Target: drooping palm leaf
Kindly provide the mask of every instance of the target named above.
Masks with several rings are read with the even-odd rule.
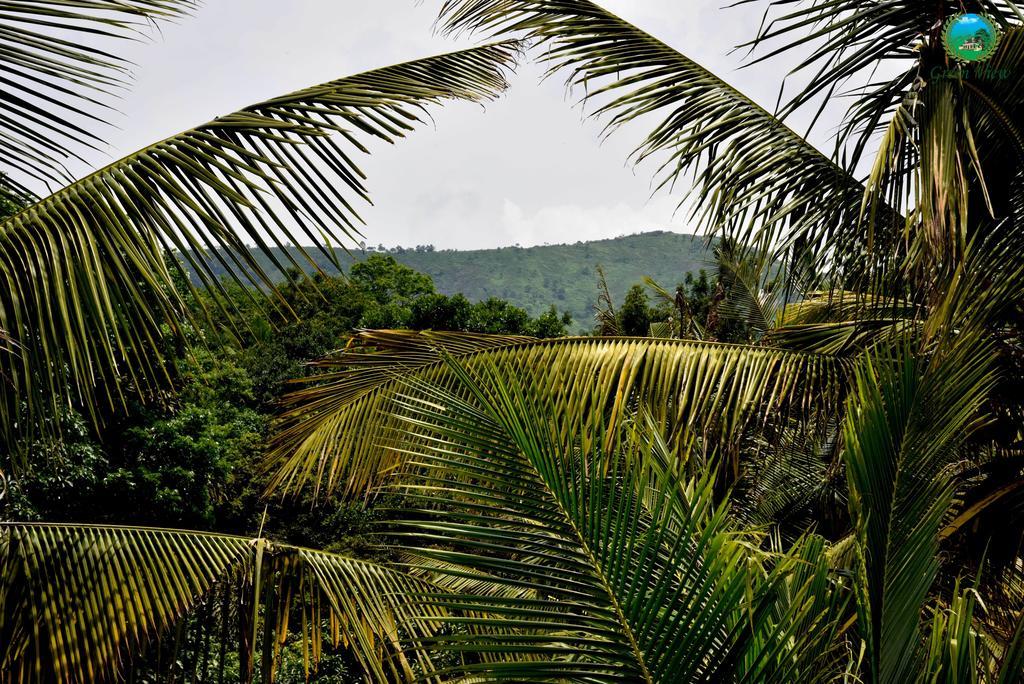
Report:
[[[845,374],[843,363],[831,357],[765,348],[678,340],[617,338],[572,338],[536,341],[514,338],[450,333],[446,335],[392,332],[383,337],[376,333],[362,336],[366,344],[386,343],[381,362],[355,347],[325,362],[334,372],[289,396],[269,467],[275,474],[270,490],[280,493],[313,484],[317,492],[365,495],[370,487],[382,481],[402,457],[391,449],[398,436],[388,405],[410,376],[460,391],[443,356],[451,356],[471,369],[494,364],[522,374],[540,369],[551,393],[551,412],[592,412],[592,420],[617,422],[637,400],[646,404],[674,445],[700,443],[709,450],[731,443],[738,434],[765,415],[763,411],[833,405],[838,403]]]
[[[68,156],[78,157],[85,147],[95,147],[102,141],[97,131],[105,127],[113,112],[110,104],[129,79],[129,62],[91,44],[97,41],[140,38],[153,24],[181,17],[196,8],[199,0],[93,0],[73,3],[60,0],[3,0],[0,4],[0,126],[0,183],[21,190],[25,181],[44,181],[59,187],[72,180],[64,166]],[[16,174],[15,178],[3,178],[3,172]]]
[[[449,612],[437,621],[450,628],[421,642],[424,649],[479,656],[438,671],[438,675],[494,680],[607,682],[770,681],[813,681],[828,679],[843,600],[827,570],[820,541],[808,540],[776,564],[754,551],[758,535],[734,529],[724,506],[715,505],[711,479],[683,481],[664,468],[666,454],[651,454],[652,445],[665,449],[664,439],[609,439],[603,425],[589,424],[582,414],[552,410],[551,390],[540,367],[530,371],[494,366],[460,367],[453,362],[452,371],[469,391],[460,395],[416,382],[417,393],[404,396],[397,402],[412,454],[396,487],[414,504],[413,516],[393,530],[432,573],[443,574],[448,563],[458,567],[461,580],[475,572],[488,581],[533,592],[530,597],[503,597],[453,589],[413,596],[413,604]]]
[[[971,208],[976,219],[975,231],[983,235],[1000,234],[1020,225],[1021,217],[1019,213],[1020,170],[1024,162],[1024,128],[1020,124],[1024,111],[1024,88],[1013,75],[1024,69],[1024,26],[1005,31],[996,53],[984,68],[1003,77],[985,78],[983,70],[968,74],[959,83],[958,101],[963,111],[962,118],[969,126],[972,137],[960,144],[965,148],[962,154],[971,164],[971,179],[974,183]]]
[[[0,422],[7,433],[43,408],[71,404],[93,411],[96,406],[117,405],[125,388],[143,393],[160,382],[166,367],[158,343],[168,325],[174,334],[188,317],[171,275],[183,269],[178,257],[206,284],[217,290],[216,264],[241,280],[274,287],[246,243],[252,243],[282,269],[274,248],[290,242],[315,242],[329,259],[337,259],[329,246],[331,238],[355,235],[358,217],[354,206],[368,197],[355,159],[372,141],[395,142],[419,123],[425,106],[453,99],[481,101],[495,96],[505,88],[505,70],[515,58],[515,45],[504,43],[428,58],[352,76],[263,102],[150,146],[96,172],[0,223],[0,326],[21,345],[22,355],[0,354]],[[165,263],[168,251],[178,256]]]
[[[290,618],[302,614],[300,634],[312,662],[320,652],[321,625],[328,621],[336,635],[341,635],[374,681],[411,678],[408,661],[398,648],[403,639],[427,635],[431,627],[422,620],[438,616],[438,611],[408,612],[402,596],[427,589],[429,584],[384,567],[336,555],[251,539],[215,534],[146,528],[0,524],[0,675],[6,681],[51,681],[74,682],[117,681],[131,670],[133,657],[199,610],[216,611],[222,627],[206,631],[206,639],[227,640],[233,653],[241,651],[243,676],[257,667],[255,656],[262,649],[264,677],[276,666],[278,639],[286,634]]]
[[[1022,12],[1015,3],[999,0],[976,3],[971,11],[984,11],[1002,25],[1003,36],[996,54],[981,66],[960,64],[948,57],[942,42],[944,22],[965,9],[961,2],[881,2],[859,0],[795,8],[784,2],[775,3],[785,15],[768,24],[757,43],[789,38],[792,42],[763,56],[766,60],[783,50],[814,45],[814,52],[801,66],[819,68],[786,111],[805,105],[812,98],[834,92],[839,82],[851,81],[846,95],[854,98],[844,131],[838,136],[837,145],[848,145],[849,165],[857,165],[871,153],[871,146],[877,141],[864,209],[872,214],[889,205],[910,217],[906,238],[911,275],[917,281],[916,292],[941,290],[943,279],[962,256],[966,242],[988,233],[1010,214],[1010,189],[1024,155],[1024,136],[1017,124],[1022,106],[1018,80],[1012,76],[1022,66]],[[858,87],[866,71],[886,70],[886,60],[903,60],[899,74],[872,93]],[[870,231],[867,249],[876,249]]]
[[[440,17],[447,31],[475,30],[494,35],[520,35],[540,44],[540,58],[553,73],[562,72],[585,92],[584,99],[595,105],[593,115],[605,118],[609,131],[648,114],[663,118],[635,151],[635,159],[660,158],[658,188],[684,183],[686,174],[694,174],[693,201],[705,224],[758,253],[770,253],[819,266],[831,259],[835,266],[857,274],[866,268],[860,246],[866,233],[861,217],[865,188],[852,175],[763,108],[691,59],[589,0],[445,0]],[[881,250],[900,248],[893,232],[903,221],[888,210],[879,212],[877,232],[889,239],[874,257],[896,264],[896,256]]]

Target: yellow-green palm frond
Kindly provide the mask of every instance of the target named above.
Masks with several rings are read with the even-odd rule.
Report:
[[[337,263],[330,239],[358,234],[356,206],[367,199],[364,176],[354,160],[374,141],[392,143],[407,135],[422,119],[427,106],[455,99],[482,101],[494,97],[506,87],[506,70],[515,60],[516,46],[507,42],[427,58],[351,76],[256,104],[155,144],[99,170],[0,223],[0,328],[20,344],[21,355],[0,354],[0,422],[6,431],[29,422],[40,409],[72,405],[93,412],[97,406],[118,406],[126,389],[144,394],[159,384],[166,371],[160,343],[167,329],[177,334],[189,316],[172,278],[187,267],[213,292],[223,292],[216,269],[223,268],[240,282],[254,282],[273,291],[274,283],[260,267],[251,244],[285,271],[278,257],[288,243],[316,243],[325,257]],[[315,262],[301,250],[306,268]]]
[[[979,601],[976,590],[971,587],[961,587],[961,583],[956,581],[949,606],[933,606],[927,637],[927,654],[924,661],[922,680],[968,682],[979,681],[979,675],[990,661],[990,656],[986,651],[984,641],[977,630],[975,613],[983,611],[984,607]]]
[[[651,338],[568,338],[542,341],[481,335],[388,332],[385,339],[373,332],[358,338],[370,346],[385,340],[381,363],[357,345],[329,360],[333,372],[289,396],[268,467],[274,474],[270,490],[283,493],[311,485],[320,493],[367,494],[372,486],[383,481],[402,458],[395,450],[398,423],[391,413],[391,402],[413,379],[459,390],[445,358],[450,357],[472,369],[492,364],[523,374],[537,374],[548,390],[551,414],[591,415],[591,420],[617,422],[640,401],[646,405],[675,448],[714,450],[732,443],[743,430],[764,419],[766,412],[835,404],[841,395],[846,369],[844,362],[828,356],[791,352],[770,348]]]
[[[200,641],[223,642],[240,656],[242,672],[262,669],[265,677],[275,667],[292,619],[291,630],[301,636],[308,667],[313,667],[323,648],[324,624],[337,643],[345,642],[374,681],[411,679],[410,665],[402,648],[403,640],[429,634],[426,618],[437,617],[438,611],[408,611],[403,596],[428,589],[430,584],[382,566],[322,552],[253,539],[216,534],[147,528],[22,524],[2,524],[0,532],[0,671],[5,682],[53,681],[86,683],[119,680],[132,671],[134,657],[189,619],[201,616],[211,623],[198,625]]]
[[[778,347],[822,353],[853,356],[878,345],[884,345],[903,340],[906,336],[922,329],[926,310],[911,303],[860,292],[837,290],[837,291],[809,293],[803,300],[786,305],[781,312],[778,326],[769,332],[765,339]]]
[[[4,0],[0,2],[0,108],[0,169],[18,177],[0,177],[0,184],[24,191],[24,181],[40,181],[60,186],[72,180],[64,165],[68,157],[79,157],[84,148],[95,148],[101,141],[97,131],[105,126],[113,110],[109,104],[129,79],[130,62],[88,43],[93,40],[138,39],[154,23],[173,20],[194,10],[199,0],[93,0],[73,3],[60,0]]]

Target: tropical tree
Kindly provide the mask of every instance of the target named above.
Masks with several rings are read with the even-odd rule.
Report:
[[[1022,410],[1019,388],[1024,259],[1016,229],[1024,202],[1021,186],[1021,80],[985,77],[1024,68],[1024,12],[1011,0],[977,0],[970,8],[989,14],[1005,34],[989,71],[967,70],[947,57],[941,42],[943,22],[964,9],[960,1],[766,1],[769,19],[750,45],[759,60],[801,47],[804,86],[773,114],[682,54],[588,0],[447,0],[440,11],[443,28],[521,41],[554,73],[564,73],[611,129],[659,116],[635,157],[659,159],[658,184],[668,189],[692,176],[692,199],[705,226],[760,264],[762,277],[789,284],[767,316],[759,306],[757,341],[742,345],[678,339],[596,338],[553,340],[444,333],[365,332],[320,364],[324,371],[288,400],[271,461],[274,494],[311,488],[318,497],[400,494],[402,503],[380,530],[392,558],[387,570],[286,548],[268,560],[268,543],[164,531],[8,525],[1,536],[3,667],[15,679],[126,674],[127,655],[175,625],[202,625],[205,608],[237,586],[276,587],[222,603],[220,632],[199,627],[184,643],[184,671],[198,672],[208,640],[234,645],[245,679],[262,643],[262,671],[273,673],[284,615],[298,616],[314,661],[322,627],[342,636],[372,678],[441,681],[1020,681],[1024,674],[1024,604]],[[841,91],[853,99],[831,154],[824,154],[784,122]],[[763,288],[746,272],[736,275],[756,304]],[[220,560],[203,543],[236,550],[241,561]],[[158,564],[168,552],[145,539],[173,540],[172,563]],[[345,579],[327,583],[328,566],[346,566]],[[139,577],[178,577],[173,590]],[[312,602],[327,608],[317,617],[303,609]]]

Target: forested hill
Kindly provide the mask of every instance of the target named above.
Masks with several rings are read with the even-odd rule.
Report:
[[[427,247],[385,250],[398,261],[432,277],[439,292],[446,294],[463,293],[471,302],[497,296],[524,308],[532,315],[539,315],[552,304],[572,314],[577,328],[590,328],[597,295],[597,265],[603,266],[609,287],[616,301],[620,301],[629,287],[649,275],[666,287],[674,286],[689,272],[707,268],[710,256],[703,237],[658,231],[599,241],[525,248],[515,247],[471,251],[437,250]],[[363,259],[372,251],[341,254],[342,263],[351,263],[352,258]],[[282,274],[264,258],[259,258],[263,266],[275,279]]]

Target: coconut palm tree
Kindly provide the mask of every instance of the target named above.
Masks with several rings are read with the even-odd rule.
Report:
[[[1021,460],[1020,321],[1024,259],[1015,230],[1021,211],[1021,81],[956,70],[941,45],[942,26],[962,3],[861,0],[805,3],[767,2],[769,19],[750,45],[761,58],[802,47],[805,85],[774,115],[669,46],[587,0],[447,0],[440,14],[443,28],[523,41],[555,73],[564,73],[612,130],[645,117],[659,117],[635,157],[660,159],[658,183],[668,189],[692,174],[694,203],[704,224],[810,294],[763,319],[758,344],[738,345],[671,339],[586,338],[550,341],[442,333],[367,332],[320,365],[327,371],[290,398],[271,461],[275,494],[311,487],[317,495],[369,497],[391,490],[404,502],[380,530],[394,557],[388,568],[250,541],[180,532],[13,525],[3,528],[0,614],[7,645],[0,664],[15,679],[121,676],[131,669],[127,655],[181,624],[195,637],[179,639],[192,673],[226,660],[207,640],[235,647],[243,679],[259,668],[270,677],[288,617],[302,622],[300,641],[315,660],[323,627],[348,645],[371,678],[443,681],[1019,681],[1024,675],[1024,567],[1020,539],[1024,468]],[[785,124],[786,117],[853,87],[852,105],[828,155]],[[991,67],[1014,72],[1024,65],[1024,12],[1010,0],[978,0],[970,8],[990,14],[1005,34]],[[173,589],[148,578],[174,576]]]

